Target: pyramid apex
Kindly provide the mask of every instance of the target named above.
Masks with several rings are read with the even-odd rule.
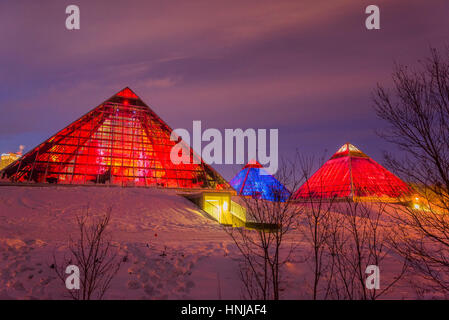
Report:
[[[114,95],[117,96],[127,98],[137,99],[141,99],[133,92],[135,91],[131,90],[128,86],[126,87]]]
[[[333,158],[343,156],[351,156],[368,157],[362,151],[352,144],[348,142],[346,142],[346,143],[342,145],[332,157]]]
[[[258,160],[253,159],[249,160],[247,164],[243,167],[243,169],[250,168],[260,168],[264,167],[257,161]]]

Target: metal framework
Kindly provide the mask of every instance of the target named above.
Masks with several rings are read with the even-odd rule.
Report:
[[[170,140],[172,129],[163,121],[129,88],[125,88],[53,136],[1,171],[1,176],[15,182],[71,184],[112,184],[124,186],[155,186],[173,188],[205,188],[217,190],[231,189],[228,183],[214,170],[201,160],[199,164],[193,163],[193,157],[198,157],[189,146],[179,139],[175,141]],[[184,150],[189,150],[190,158],[189,163],[174,164],[169,157],[172,147],[179,142]]]
[[[315,198],[319,199],[326,198],[348,198],[354,200],[370,200],[393,201],[402,200],[410,195],[411,189],[407,184],[376,162],[350,143],[346,143],[316,172],[296,191],[294,198],[298,200],[309,198]]]
[[[275,201],[285,201],[290,197],[290,192],[278,180],[263,169],[262,165],[256,161],[252,161],[244,166],[242,170],[230,181],[230,185],[236,190],[238,195],[249,196],[254,198]]]

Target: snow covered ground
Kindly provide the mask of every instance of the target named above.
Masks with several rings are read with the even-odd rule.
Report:
[[[70,235],[77,236],[75,217],[83,213],[88,206],[90,214],[103,214],[112,207],[111,222],[108,231],[114,244],[120,247],[120,256],[127,256],[106,297],[116,299],[218,299],[218,281],[224,298],[239,298],[239,291],[234,289],[238,281],[235,259],[229,254],[230,240],[217,223],[204,217],[197,207],[182,197],[176,195],[174,191],[138,188],[74,187],[0,187],[0,298],[59,299],[65,296],[64,285],[52,269],[53,253],[62,254],[67,251],[67,243]]]
[[[191,202],[169,190],[137,188],[101,187],[67,187],[61,186],[33,187],[0,186],[0,299],[59,299],[68,298],[65,287],[52,268],[53,256],[67,254],[67,244],[71,235],[76,239],[77,233],[75,218],[89,208],[90,215],[103,214],[112,207],[111,223],[108,229],[112,242],[120,251],[120,256],[127,257],[104,298],[113,299],[241,299],[238,261],[240,253],[220,225],[209,219]],[[297,258],[287,265],[286,288],[282,298],[295,299],[310,298],[310,289],[306,284],[307,266],[300,262],[301,246]],[[413,291],[402,287],[389,296],[397,299],[414,298]]]

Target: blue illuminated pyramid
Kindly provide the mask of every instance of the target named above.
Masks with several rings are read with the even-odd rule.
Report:
[[[231,186],[236,190],[238,195],[249,196],[258,199],[262,199],[272,201],[277,201],[284,202],[290,197],[290,193],[276,178],[271,175],[256,161],[252,160],[246,165],[243,168],[230,182]]]

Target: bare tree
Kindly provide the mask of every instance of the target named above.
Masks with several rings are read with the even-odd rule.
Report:
[[[433,209],[416,209],[404,207],[405,208],[398,208],[391,213],[396,220],[397,225],[394,230],[400,237],[394,244],[395,249],[406,258],[418,277],[412,285],[421,292],[441,292],[446,298],[449,294],[449,244],[448,239],[449,221],[447,215]],[[425,281],[418,278],[422,277]]]
[[[55,270],[59,278],[65,283],[66,276],[65,272],[67,265],[76,265],[80,270],[80,289],[68,290],[71,297],[76,300],[81,300],[102,299],[109,287],[112,280],[119,270],[122,261],[118,257],[118,252],[112,248],[111,242],[107,239],[106,230],[110,222],[111,208],[109,208],[106,214],[98,218],[90,217],[88,207],[85,215],[76,217],[78,232],[78,239],[74,240],[70,237],[69,246],[70,256],[64,258],[62,263],[58,264],[56,256],[53,257]]]
[[[309,261],[313,273],[312,294],[312,299],[326,299],[328,296],[333,273],[333,260],[328,258],[327,243],[329,239],[331,230],[331,226],[330,222],[334,200],[333,196],[328,198],[324,189],[324,185],[321,186],[321,190],[312,194],[311,187],[307,182],[311,176],[314,160],[310,158],[299,156],[300,170],[301,178],[305,182],[304,186],[306,195],[303,199],[298,199],[297,203],[303,207],[303,213],[299,218],[299,226],[302,234],[311,251],[307,250],[305,260]],[[322,280],[325,280],[324,289],[320,284]],[[322,157],[320,163],[324,162]]]
[[[387,163],[395,171],[415,184],[419,192],[422,203],[418,208],[407,208],[397,209],[396,220],[402,227],[400,231],[404,241],[397,246],[398,251],[406,257],[415,271],[427,279],[444,292],[449,293],[449,219],[449,163],[449,48],[442,53],[432,48],[430,56],[421,62],[419,68],[411,69],[402,65],[397,65],[393,74],[394,88],[390,91],[379,85],[375,93],[374,101],[377,115],[388,123],[388,129],[380,135],[404,152],[404,159],[398,159],[390,154],[386,154]]]
[[[407,260],[396,257],[390,240],[397,238],[392,230],[386,212],[387,204],[380,201],[372,202],[354,202],[351,198],[346,201],[338,204],[335,209],[340,213],[335,212],[331,220],[331,231],[328,240],[328,246],[333,258],[333,270],[335,274],[332,280],[331,295],[338,299],[360,299],[365,300],[370,299],[374,300],[389,292],[404,275],[407,268]],[[400,262],[398,270],[389,270],[390,278],[383,277],[382,286],[378,289],[368,289],[365,282],[367,277],[365,273],[367,266],[372,265],[377,266],[382,272],[386,257]]]
[[[282,272],[284,265],[289,261],[295,242],[289,236],[291,231],[295,229],[300,209],[293,201],[292,194],[285,189],[284,185],[295,191],[299,183],[296,179],[296,168],[294,163],[284,162],[279,169],[276,176],[281,185],[272,185],[268,193],[272,199],[268,200],[263,199],[260,194],[255,193],[251,196],[241,198],[243,205],[246,209],[247,219],[251,223],[247,223],[247,227],[235,228],[224,228],[238,248],[243,258],[240,271],[244,289],[244,298],[269,300],[270,299],[279,300],[282,290]]]
[[[303,209],[299,226],[306,245],[303,251],[312,271],[312,299],[377,299],[389,291],[404,276],[406,269],[405,259],[400,259],[399,270],[389,270],[390,277],[386,277],[379,290],[366,288],[365,282],[367,277],[365,273],[367,265],[374,265],[382,267],[387,257],[394,257],[395,253],[390,242],[393,235],[389,230],[390,226],[385,219],[386,204],[382,203],[381,199],[370,199],[374,202],[357,202],[350,198],[342,198],[338,190],[319,182],[315,179],[312,186],[305,182],[298,194],[298,200]],[[301,171],[304,180],[309,181],[314,163],[313,158],[300,157]],[[323,163],[324,156],[319,162]]]

